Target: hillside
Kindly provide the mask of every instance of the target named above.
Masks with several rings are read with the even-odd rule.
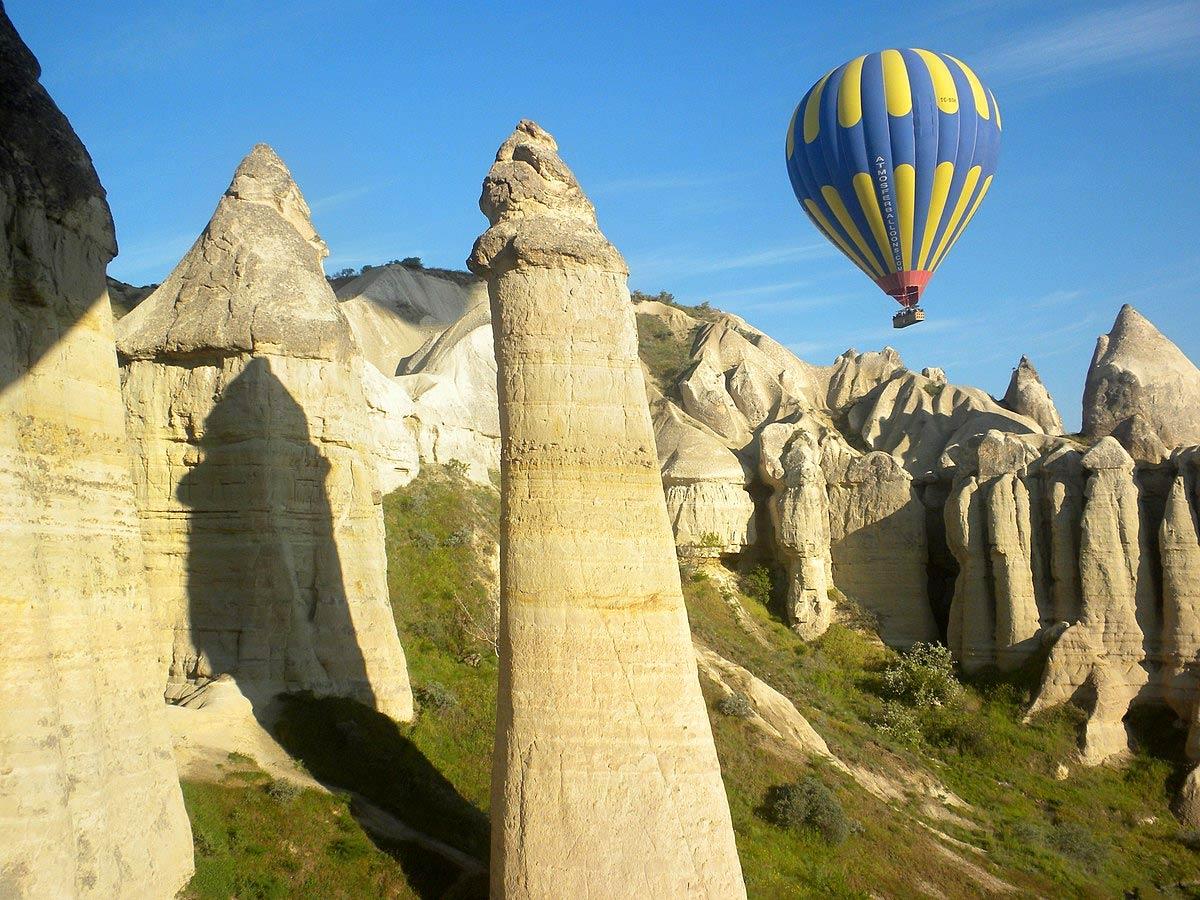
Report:
[[[1021,896],[1195,896],[1200,884],[1200,834],[1179,827],[1168,805],[1183,762],[1181,733],[1156,716],[1137,721],[1139,748],[1126,767],[1077,768],[1074,759],[1079,716],[1069,706],[1020,723],[1032,683],[1027,673],[971,679],[942,707],[919,702],[913,690],[888,691],[888,675],[902,658],[877,640],[866,617],[845,617],[814,642],[804,643],[778,617],[780,594],[762,569],[736,572],[711,559],[682,567],[693,637],[722,658],[743,667],[791,702],[829,746],[829,758],[772,729],[779,712],[741,694],[732,703],[712,676],[702,678],[750,896],[894,896],[973,897],[1008,892]],[[494,489],[469,483],[458,471],[429,469],[410,485],[385,497],[391,596],[420,707],[415,724],[398,727],[352,702],[295,698],[276,729],[281,742],[317,777],[334,788],[351,791],[484,865],[496,670],[491,628],[497,501]],[[205,838],[214,828],[241,829],[253,821],[259,847],[296,845],[302,864],[260,873],[262,897],[313,885],[313,856],[321,878],[344,884],[391,884],[397,873],[364,845],[340,807],[306,794],[303,808],[321,809],[298,838],[285,818],[262,814],[277,807],[262,779],[234,765],[220,788],[190,784],[184,794],[197,829],[198,874],[190,889],[196,897],[225,896],[215,873],[241,868],[238,841]],[[382,842],[417,896],[485,896],[478,874],[417,845]],[[791,828],[773,825],[764,806],[772,789],[812,777],[831,790],[842,810]],[[845,836],[831,843],[820,828],[844,819]],[[937,666],[917,670],[937,682]]]

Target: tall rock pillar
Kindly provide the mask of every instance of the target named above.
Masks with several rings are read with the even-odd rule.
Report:
[[[192,872],[191,836],[171,753],[162,705],[126,441],[104,268],[116,249],[109,208],[87,152],[39,82],[39,68],[0,6],[0,496],[4,500],[0,520],[0,897],[168,897],[182,887]]]
[[[552,136],[524,120],[500,148],[479,202],[492,227],[476,242],[468,265],[488,281],[495,333],[502,440],[502,476],[500,676],[492,806],[492,892],[494,897],[742,897],[745,893],[723,784],[699,683],[656,457],[623,258],[598,230],[593,207],[559,156]]]

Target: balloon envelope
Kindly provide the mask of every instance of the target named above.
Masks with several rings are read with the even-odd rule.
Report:
[[[882,289],[906,307],[915,306],[931,276],[971,220],[987,192],[996,169],[1001,128],[1000,113],[992,94],[967,65],[950,55],[918,49],[888,50],[855,58],[829,72],[808,91],[794,113],[786,138],[787,168],[795,195],[814,225]]]

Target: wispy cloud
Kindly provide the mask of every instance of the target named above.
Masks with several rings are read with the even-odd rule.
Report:
[[[1045,308],[1066,305],[1071,303],[1083,296],[1082,290],[1056,290],[1028,303],[1028,307],[1033,308]]]
[[[714,175],[679,173],[647,174],[646,175],[601,182],[590,187],[589,192],[596,194],[607,194],[644,191],[679,190],[706,187],[732,180],[729,175],[718,176]]]
[[[196,234],[181,234],[159,240],[142,242],[132,242],[128,245],[119,245],[119,254],[109,266],[112,276],[131,283],[160,280],[174,268],[196,239]]]
[[[367,195],[385,184],[367,184],[342,190],[316,199],[310,202],[310,209],[314,212],[325,211],[350,201]]]
[[[778,293],[812,285],[811,280],[805,279],[780,282],[707,294],[708,299],[713,300],[728,298],[739,298]]]
[[[1200,36],[1200,10],[1195,2],[1157,3],[1140,2],[1081,14],[1043,29],[1031,30],[996,49],[982,67],[992,80],[1013,82],[1089,75],[1118,64],[1172,61],[1197,56]]]
[[[782,246],[754,252],[729,255],[722,257],[697,257],[693,255],[677,255],[665,252],[636,259],[630,262],[631,273],[637,278],[658,277],[673,275],[681,277],[763,268],[831,255],[833,250],[827,243]]]

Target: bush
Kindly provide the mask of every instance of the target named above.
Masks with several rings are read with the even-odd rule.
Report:
[[[265,789],[268,796],[273,800],[282,804],[289,804],[301,795],[304,789],[294,782],[282,779],[274,779]]]
[[[741,590],[747,596],[757,601],[767,608],[771,605],[773,582],[770,570],[764,566],[759,566],[742,575],[740,581]]]
[[[1065,822],[1054,825],[1051,834],[1051,843],[1056,850],[1090,870],[1096,870],[1106,854],[1104,848],[1086,827],[1073,822]]]
[[[942,706],[958,699],[962,689],[954,674],[953,661],[949,649],[943,645],[917,642],[911,649],[888,664],[883,673],[881,695],[884,699],[897,701],[920,710],[925,710]]]
[[[416,269],[423,269],[424,267],[423,263],[420,257],[407,257],[399,261],[399,264],[404,267]]]
[[[973,714],[957,705],[935,708],[930,713],[923,731],[928,742],[937,747],[954,749],[960,754],[982,758],[990,756],[996,751],[995,740],[984,718]]]
[[[922,730],[919,720],[912,710],[902,704],[895,701],[890,700],[885,702],[881,712],[874,722],[876,729],[883,734],[902,744],[914,746],[922,742]]]
[[[796,783],[772,787],[767,794],[764,805],[766,817],[774,824],[783,828],[810,828],[818,832],[827,843],[838,844],[844,841],[851,831],[851,826],[838,799],[820,780],[812,776],[806,776]]]
[[[714,532],[705,532],[700,537],[699,546],[703,548],[719,548],[724,546],[724,542],[718,534]]]
[[[749,699],[745,694],[736,691],[731,694],[723,697],[716,704],[717,711],[726,716],[737,718],[746,718],[752,716],[755,711]]]
[[[451,690],[439,682],[430,681],[414,689],[414,698],[423,709],[444,710],[456,705],[457,699]]]

